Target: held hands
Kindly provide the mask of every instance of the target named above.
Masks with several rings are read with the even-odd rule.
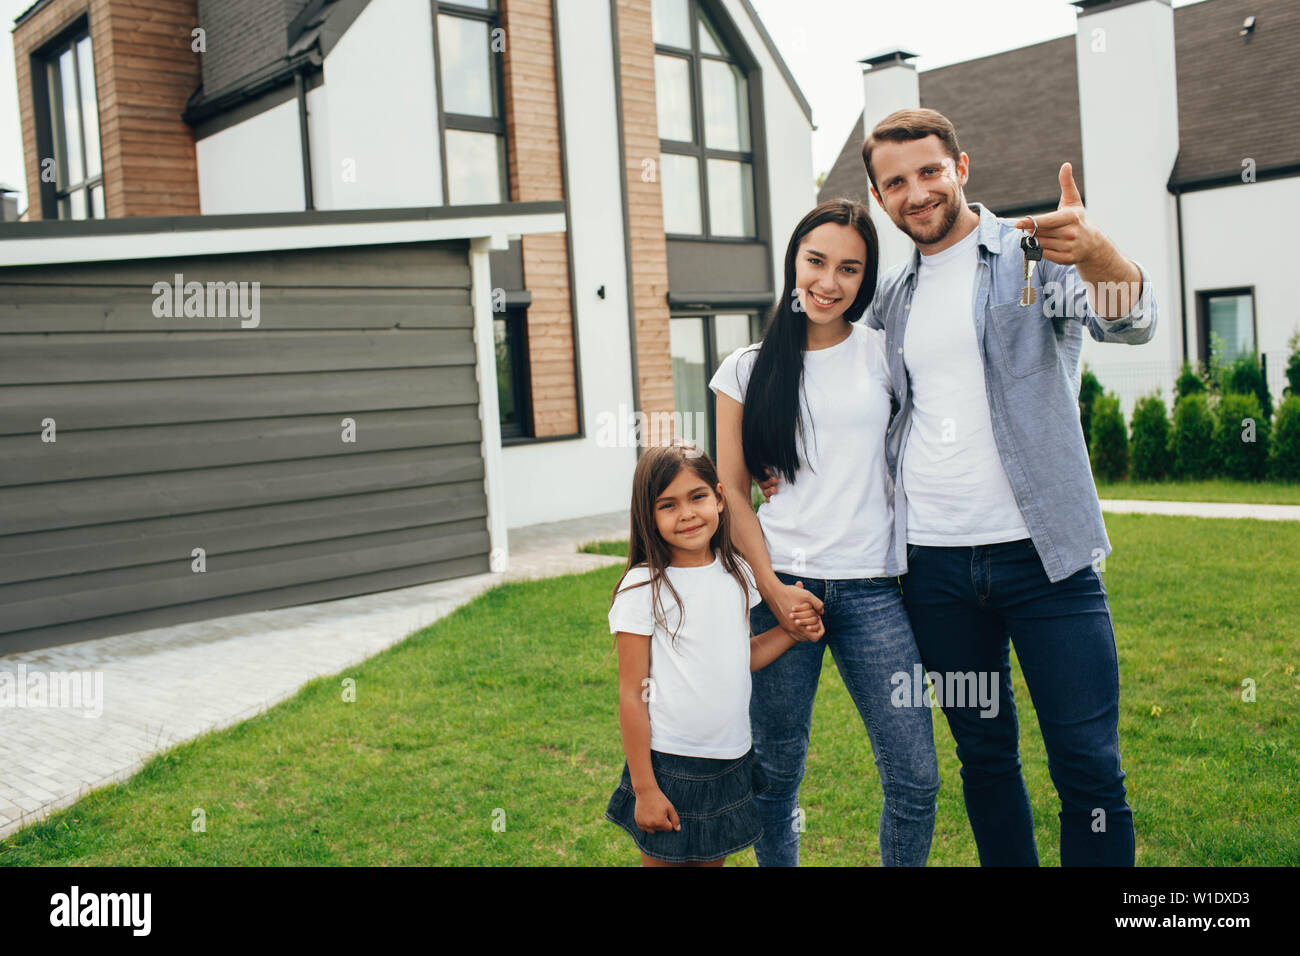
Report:
[[[637,794],[634,811],[634,819],[637,826],[645,832],[667,832],[681,829],[680,821],[673,805],[657,787],[653,792],[645,794]]]
[[[824,606],[820,599],[804,590],[801,581],[793,585],[782,584],[769,595],[764,596],[769,606],[791,638],[797,641],[817,641],[825,632],[821,617]],[[767,502],[776,492],[780,479],[769,470],[762,482],[755,478]]]
[[[1077,265],[1087,262],[1108,246],[1109,240],[1088,221],[1080,193],[1073,177],[1071,163],[1062,164],[1059,174],[1061,196],[1057,211],[1036,217],[1037,231],[1034,237],[1042,247],[1044,258],[1062,265]],[[1026,216],[1016,221],[1013,226],[1025,230],[1033,230],[1035,221]]]
[[[817,641],[824,635],[825,631],[821,616],[824,607],[823,602],[814,595],[804,590],[801,581],[793,585],[782,585],[770,595],[769,606],[777,616],[790,638],[798,642]]]

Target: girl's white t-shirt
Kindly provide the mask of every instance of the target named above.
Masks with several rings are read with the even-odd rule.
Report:
[[[685,615],[664,582],[660,582],[659,600],[662,622],[656,622],[652,607],[652,585],[633,586],[649,580],[649,570],[642,564],[628,570],[608,614],[610,633],[627,632],[651,637],[649,683],[642,693],[648,704],[652,750],[678,755],[730,760],[745,755],[751,747],[749,708],[751,686],[749,609],[761,602],[751,568],[740,558],[741,569],[750,587],[748,602],[738,582],[725,570],[716,551],[713,563],[702,567],[667,567],[666,573],[680,597]]]
[[[893,529],[892,482],[883,451],[891,409],[890,378],[884,350],[884,331],[853,323],[849,337],[829,348],[804,352],[802,419],[805,439],[795,438],[801,466],[793,484],[782,479],[774,496],[757,510],[773,569],[810,578],[843,579],[883,576],[888,563]],[[753,345],[737,350],[724,359],[708,387],[743,403],[759,346]]]

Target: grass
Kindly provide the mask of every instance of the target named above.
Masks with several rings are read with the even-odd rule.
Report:
[[[618,540],[594,541],[583,544],[578,550],[585,553],[620,556],[626,558],[628,551],[628,544],[626,539]]]
[[[1096,482],[1100,498],[1123,499],[1216,502],[1300,505],[1300,483],[1236,481],[1225,478],[1193,482],[1125,482],[1110,483]]]
[[[155,758],[133,779],[101,790],[0,842],[0,865],[633,865],[638,858],[628,837],[602,817],[623,762],[616,710],[616,668],[605,619],[617,566],[571,576],[501,585],[398,645],[345,672],[309,683],[296,697],[245,723],[179,746]],[[1300,524],[1111,514],[1107,520],[1114,548],[1104,571],[1116,625],[1122,678],[1121,741],[1137,829],[1138,863],[1146,865],[1300,865],[1294,809],[1300,799],[1300,680],[1294,583],[1300,575]],[[882,799],[867,737],[827,654],[801,800],[808,814],[802,857],[806,865],[879,864],[875,830]],[[952,741],[941,716],[934,725],[943,781],[931,865],[974,865],[977,858],[965,815]],[[1022,751],[1042,863],[1057,864],[1056,801],[1031,703],[1017,670],[1015,690],[1021,710]],[[356,701],[343,700],[342,679],[356,680]],[[1257,685],[1254,703],[1240,700],[1246,677]],[[205,833],[190,827],[196,807],[206,814]],[[754,865],[751,849],[732,858],[733,865]]]

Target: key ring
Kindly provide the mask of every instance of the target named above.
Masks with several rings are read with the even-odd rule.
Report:
[[[1027,216],[1032,221],[1034,227],[1033,232],[1026,238],[1034,239],[1036,235],[1037,229],[1037,223],[1035,217],[1031,216]]]

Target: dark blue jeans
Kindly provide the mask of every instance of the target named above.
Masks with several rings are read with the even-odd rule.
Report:
[[[803,818],[796,806],[810,737],[812,712],[825,651],[829,647],[844,682],[868,732],[884,796],[878,835],[883,866],[923,866],[928,858],[935,818],[939,781],[931,715],[927,706],[899,706],[895,702],[896,675],[911,675],[920,661],[896,578],[823,580],[777,572],[777,578],[789,585],[800,579],[806,589],[823,601],[825,634],[818,642],[800,642],[753,675],[750,711],[754,751],[770,788],[755,798],[765,831],[754,847],[759,866],[797,866]],[[751,627],[757,635],[778,623],[764,602],[751,609]]]
[[[907,546],[909,571],[902,579],[904,598],[927,673],[995,675],[1000,699],[995,717],[965,699],[940,700],[957,746],[966,808],[983,866],[1038,865],[1032,815],[1018,753],[1018,728],[1010,674],[1010,642],[1014,645],[1034,705],[1048,756],[1048,769],[1060,799],[1060,849],[1062,865],[1133,866],[1135,853],[1132,813],[1126,802],[1118,740],[1119,680],[1114,632],[1106,593],[1098,573],[1088,567],[1053,585],[1030,539],[976,547]]]

